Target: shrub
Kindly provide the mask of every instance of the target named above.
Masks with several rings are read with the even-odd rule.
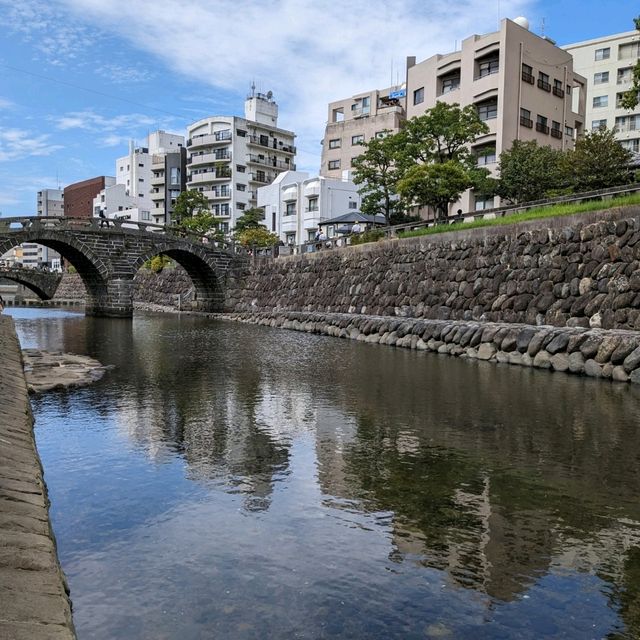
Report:
[[[378,241],[385,237],[384,231],[379,229],[373,229],[363,233],[351,236],[351,244],[356,245]]]

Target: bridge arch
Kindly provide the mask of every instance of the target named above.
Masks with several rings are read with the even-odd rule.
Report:
[[[61,278],[61,274],[42,272],[37,270],[24,268],[0,268],[0,279],[4,279],[9,280],[25,286],[38,296],[42,300],[50,300],[54,295]]]

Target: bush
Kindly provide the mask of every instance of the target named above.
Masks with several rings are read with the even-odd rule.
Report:
[[[159,273],[169,264],[170,260],[169,258],[163,255],[158,255],[149,260],[149,269],[155,273]]]
[[[356,245],[378,241],[385,237],[385,231],[378,229],[373,229],[363,233],[351,236],[351,244]]]

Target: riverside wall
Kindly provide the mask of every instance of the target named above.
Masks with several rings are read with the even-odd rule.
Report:
[[[0,439],[2,443],[0,447],[0,638],[15,640],[70,640],[75,638],[67,584],[58,561],[55,540],[49,520],[47,491],[33,433],[33,421],[24,374],[21,351],[12,318],[0,314]]]

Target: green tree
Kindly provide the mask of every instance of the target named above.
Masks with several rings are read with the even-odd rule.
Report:
[[[258,227],[249,227],[238,233],[236,237],[239,243],[247,247],[270,247],[278,244],[279,238],[277,234],[269,232],[263,225]]]
[[[639,60],[633,68],[632,77],[632,87],[627,91],[624,94],[621,101],[621,106],[625,109],[632,110],[640,103],[640,62]],[[634,19],[634,22],[636,30],[640,31],[640,16]]]
[[[174,223],[179,224],[184,220],[203,213],[209,212],[209,202],[206,196],[202,192],[196,191],[188,190],[180,193],[176,200],[174,207]]]
[[[182,220],[177,226],[183,230],[192,233],[202,236],[207,236],[215,240],[220,241],[224,240],[224,235],[220,228],[222,220],[213,216],[210,211],[202,211]]]
[[[234,235],[237,236],[244,231],[248,229],[253,229],[262,227],[266,228],[263,222],[264,220],[264,214],[262,210],[257,208],[250,208],[243,213],[236,221],[236,225],[234,229]]]
[[[564,187],[570,182],[567,172],[567,164],[563,153],[548,146],[539,146],[536,141],[522,141],[516,140],[509,150],[504,151],[500,154],[499,167],[500,177],[498,181],[496,192],[499,196],[513,203],[521,203],[543,198],[549,191]]]
[[[613,130],[602,128],[595,131],[588,132],[577,140],[574,150],[567,153],[567,160],[575,189],[581,191],[600,189],[628,183],[631,179],[629,167],[632,157],[632,153],[624,148],[616,139]]]
[[[359,192],[362,197],[361,211],[366,214],[373,215],[383,215],[389,225],[392,216],[400,210],[401,204],[397,193],[396,186],[402,175],[397,163],[399,150],[398,135],[386,135],[381,138],[374,138],[362,145],[364,149],[363,153],[353,161],[354,175],[353,180],[355,184],[361,185]]]
[[[398,190],[403,199],[416,205],[432,207],[436,212],[436,218],[442,221],[447,219],[450,204],[456,201],[465,190],[473,185],[469,171],[462,163],[452,160],[440,163],[417,164],[410,168],[398,184]]]

